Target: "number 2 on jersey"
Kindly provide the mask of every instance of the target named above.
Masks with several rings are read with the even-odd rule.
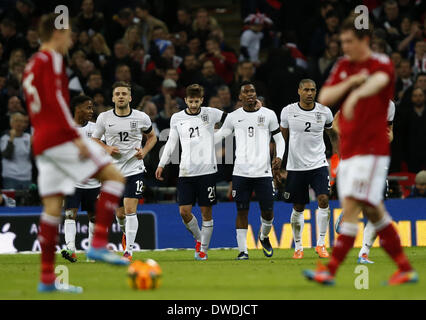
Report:
[[[311,125],[311,123],[309,122],[307,122],[305,123],[306,127],[304,131],[305,132],[312,132],[310,131]]]

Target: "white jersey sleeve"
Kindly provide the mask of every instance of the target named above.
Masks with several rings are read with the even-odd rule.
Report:
[[[326,107],[326,117],[325,126],[323,126],[327,129],[331,129],[333,125],[333,122],[334,118],[332,112],[330,108]]]
[[[221,121],[222,117],[224,114],[224,112],[218,109],[214,108],[209,108],[211,113],[213,117],[212,121],[214,122],[212,123],[217,123]]]
[[[172,116],[170,122],[170,130],[168,139],[164,147],[158,166],[164,168],[166,164],[168,164],[172,156],[172,154],[176,147],[179,141],[179,134],[176,127],[176,122],[174,116]]]
[[[105,128],[104,115],[106,113],[100,113],[97,118],[96,123],[96,128],[92,135],[93,138],[100,139],[104,136],[105,132]]]
[[[280,119],[280,126],[284,128],[289,128],[288,115],[288,108],[286,107],[284,107],[281,112]]]
[[[395,106],[394,102],[390,100],[389,103],[387,117],[387,121],[389,122],[393,122],[395,115]]]

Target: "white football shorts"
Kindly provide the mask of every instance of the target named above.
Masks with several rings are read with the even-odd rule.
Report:
[[[79,155],[79,150],[73,142],[67,142],[57,146],[48,149],[36,157],[36,163],[38,170],[38,183],[39,193],[41,197],[53,195],[69,195],[74,193],[75,183],[80,183],[85,181],[97,173],[112,161],[111,157],[106,153],[102,147],[95,142],[89,139],[83,138],[90,153],[90,157],[86,159],[81,159]]]
[[[383,199],[386,178],[387,178],[389,164],[390,160],[389,156],[363,155],[359,155],[340,161],[337,174],[337,185],[340,202],[347,197],[350,197],[367,203],[374,206],[378,206]]]

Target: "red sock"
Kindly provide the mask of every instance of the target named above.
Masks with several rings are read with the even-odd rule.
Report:
[[[103,185],[101,191],[96,207],[96,221],[93,239],[92,242],[92,248],[98,248],[105,247],[108,242],[108,230],[113,220],[114,214],[119,202],[124,189],[124,185],[122,183],[114,181],[106,181]]]
[[[54,271],[56,245],[58,241],[58,226],[60,221],[60,217],[56,217],[45,214],[47,213],[42,213],[40,220],[40,229],[38,237],[41,247],[41,282],[45,284],[50,284],[54,283],[56,277]]]
[[[355,241],[355,236],[351,236],[343,234],[340,234],[337,239],[334,247],[332,253],[331,258],[327,266],[331,275],[335,275],[339,266],[344,260],[347,254],[353,246]]]
[[[377,232],[377,233],[380,238],[380,243],[382,247],[390,256],[395,262],[398,266],[400,270],[405,272],[407,271],[411,271],[412,267],[404,253],[401,245],[399,236],[395,228],[391,222],[389,225]]]

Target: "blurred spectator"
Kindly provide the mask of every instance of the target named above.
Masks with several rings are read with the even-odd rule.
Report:
[[[123,81],[128,83],[131,84],[131,92],[132,100],[130,103],[131,108],[136,108],[140,103],[142,99],[145,94],[145,91],[143,87],[132,81],[132,76],[130,68],[127,64],[120,64],[116,66],[115,75],[115,81]]]
[[[27,57],[31,57],[34,53],[38,51],[40,46],[39,39],[38,30],[37,32],[36,28],[30,27],[32,28],[29,28],[26,34],[26,39],[25,54]]]
[[[205,47],[205,43],[210,34],[214,27],[218,25],[218,24],[215,18],[210,16],[206,8],[199,8],[196,13],[195,18],[192,25],[193,34],[200,40],[201,46],[201,47]]]
[[[413,70],[415,75],[426,72],[426,41],[424,40],[418,40],[415,45],[413,61]]]
[[[420,88],[416,88],[412,91],[411,104],[407,109],[403,110],[402,119],[401,133],[403,141],[402,142],[402,149],[404,157],[405,157],[409,172],[417,173],[419,171],[426,168],[426,121],[425,98],[424,90]]]
[[[188,49],[188,53],[191,54],[195,55],[198,58],[202,51],[202,45],[199,37],[195,36],[191,36],[188,41],[187,45]]]
[[[197,59],[195,55],[190,53],[185,56],[183,62],[182,67],[182,71],[180,75],[180,80],[183,86],[186,87],[194,83],[194,79],[195,79],[200,76],[198,75],[200,74],[199,69],[199,64]]]
[[[106,66],[111,58],[111,51],[106,42],[105,39],[102,34],[98,33],[96,33],[91,37],[90,42],[90,53],[88,56],[90,60],[94,62],[96,68],[101,69]]]
[[[385,30],[386,30],[388,42],[395,48],[396,41],[400,38],[400,34],[399,30],[401,22],[401,19],[399,15],[399,9],[397,1],[393,0],[387,0],[383,6],[383,13],[384,13],[379,21],[379,26]]]
[[[315,70],[317,85],[319,88],[323,84],[328,77],[331,69],[337,60],[340,55],[340,47],[338,41],[331,40],[327,45],[326,49],[323,55],[318,59],[318,63]]]
[[[2,43],[3,51],[2,58],[8,60],[10,55],[11,51],[18,48],[25,48],[26,43],[24,38],[17,34],[16,25],[15,21],[8,18],[4,18],[0,23],[0,42]]]
[[[108,35],[107,40],[110,47],[119,40],[123,38],[125,32],[129,26],[133,24],[134,18],[134,14],[132,9],[128,8],[124,8],[119,11],[117,15],[114,15],[112,21],[108,26]]]
[[[230,84],[233,79],[234,69],[237,62],[237,59],[234,53],[230,52],[221,51],[220,46],[220,42],[218,38],[214,37],[209,37],[206,43],[206,53],[204,53],[199,56],[199,60],[202,62],[208,60],[212,61],[217,75],[223,79],[225,83]]]
[[[153,129],[157,137],[160,135],[160,131],[159,130],[156,122],[158,117],[158,110],[156,106],[152,101],[147,100],[140,106],[140,110],[144,112],[150,117],[152,124]]]
[[[235,49],[231,46],[225,41],[225,36],[222,28],[218,25],[219,26],[212,27],[212,31],[210,32],[210,36],[213,37],[217,38],[219,40],[220,46],[221,51],[236,53]]]
[[[326,49],[328,43],[332,40],[338,40],[338,34],[340,18],[336,11],[331,10],[326,13],[325,18],[325,26],[314,31],[311,39],[310,48],[310,54],[315,57],[320,57]]]
[[[187,33],[185,34],[190,34],[192,31],[192,20],[191,15],[188,9],[186,8],[179,8],[176,13],[177,18],[177,22],[176,24],[172,26],[172,32],[177,33],[181,31],[185,31]]]
[[[81,50],[88,54],[91,52],[91,47],[90,38],[88,32],[85,30],[81,31],[80,31],[78,35],[78,41],[76,47],[77,50]]]
[[[204,87],[205,91],[205,101],[209,101],[210,97],[216,95],[217,89],[221,86],[225,84],[224,80],[219,76],[217,75],[215,69],[214,64],[211,60],[207,60],[202,63],[201,74],[194,82],[199,84]]]
[[[395,100],[399,102],[401,98],[402,99],[404,93],[407,89],[413,85],[412,75],[412,71],[410,61],[406,59],[402,59],[398,67],[395,68],[396,72],[397,78],[395,86]]]
[[[171,95],[167,94],[165,96],[164,106],[163,110],[159,111],[158,116],[156,121],[158,128],[159,132],[160,132],[164,130],[170,128],[170,122],[171,116],[175,113],[180,112],[181,108],[178,103],[177,99],[180,99],[176,97],[174,99]],[[164,80],[167,81],[172,81],[170,80]]]
[[[266,88],[264,83],[256,78],[255,73],[255,68],[253,62],[249,61],[243,61],[238,64],[237,70],[234,77],[234,81],[231,87],[231,91],[232,99],[237,100],[240,93],[241,83],[248,81],[252,82],[255,86],[257,95],[267,96]]]
[[[4,16],[15,22],[16,26],[16,30],[17,34],[21,36],[25,36],[27,31],[30,26],[32,22],[34,9],[35,8],[34,3],[30,0],[17,0],[15,6],[8,11]]]
[[[21,113],[26,113],[26,111],[22,99],[15,95],[10,96],[12,97],[7,97],[6,104],[7,102],[7,108],[6,112],[2,115],[1,128],[4,129],[9,129],[10,127],[10,119],[11,115],[18,112]]]
[[[184,57],[189,51],[189,50],[187,46],[188,38],[188,34],[184,31],[180,31],[176,33],[175,33],[171,36],[171,40],[175,48],[175,53],[180,57]]]
[[[215,108],[223,111],[223,104],[222,106],[221,99],[217,96],[211,96],[209,100],[207,106],[211,108]]]
[[[131,51],[133,51],[136,46],[137,45],[142,44],[142,34],[141,30],[138,25],[132,25],[127,28],[127,29],[124,35],[123,39],[130,50]]]
[[[136,15],[139,28],[140,28],[142,37],[141,40],[144,46],[148,51],[150,44],[151,39],[152,41],[153,31],[156,27],[160,27],[167,35],[168,29],[166,24],[162,21],[154,17],[150,13],[151,9],[149,3],[141,2],[136,5],[135,10]]]
[[[248,60],[256,64],[260,63],[259,57],[259,53],[261,48],[261,40],[263,39],[264,35],[262,31],[265,24],[272,24],[272,20],[267,17],[264,14],[259,13],[255,14],[251,14],[243,21],[249,26],[242,34],[240,40],[240,52],[241,52],[239,60]]]
[[[291,56],[295,59],[297,65],[305,69],[309,66],[308,65],[307,59],[304,54],[300,51],[297,45],[297,38],[294,32],[288,31],[290,32],[286,32],[285,37],[283,37],[283,46],[287,48],[290,52]]]
[[[160,90],[166,71],[170,66],[167,60],[161,58],[156,61],[155,65],[155,69],[145,72],[143,76],[142,84],[146,91],[146,94],[152,95],[156,95]]]
[[[220,104],[221,105],[220,109],[226,112],[232,112],[235,104],[232,100],[232,97],[231,92],[228,86],[227,85],[223,85],[218,88],[217,93],[217,97],[219,98]]]
[[[402,56],[400,52],[396,51],[395,51],[391,53],[390,57],[393,63],[395,68],[398,68],[400,63],[402,60]]]
[[[415,185],[414,185],[410,194],[408,197],[409,198],[424,197],[422,198],[426,197],[426,170],[421,170],[423,171],[418,172],[415,178]]]
[[[426,91],[426,73],[420,73],[416,76],[414,84],[406,89],[401,100],[400,104],[400,108],[405,109],[406,109],[410,106],[412,97],[412,93],[414,88],[421,88],[425,93]]]
[[[101,92],[104,96],[108,96],[110,91],[105,88],[104,87],[103,80],[101,72],[97,69],[96,69],[90,73],[87,79],[87,83],[85,93],[88,96],[93,98],[95,94],[96,93]]]
[[[164,78],[165,80],[170,79],[174,80],[177,85],[176,92],[176,96],[180,97],[180,98],[184,99],[186,94],[186,89],[182,84],[180,80],[180,76],[178,70],[174,68],[168,68],[165,73],[165,77]]]
[[[136,44],[130,54],[131,57],[133,61],[137,62],[141,67],[141,71],[142,73],[146,71],[146,67],[150,59],[150,55],[145,53],[147,52],[142,44]]]
[[[81,11],[75,19],[74,26],[80,31],[86,31],[90,38],[96,33],[100,33],[103,34],[105,31],[105,22],[103,14],[100,12],[96,12],[93,0],[83,0],[81,6]]]
[[[17,190],[30,188],[32,175],[31,150],[31,135],[24,132],[28,127],[29,121],[28,116],[19,112],[11,113],[10,120],[10,126],[11,128],[8,133],[4,134],[0,139],[2,159],[2,168],[3,188],[8,189],[13,189]]]
[[[85,58],[82,62],[77,64],[77,70],[73,77],[70,78],[69,85],[70,92],[71,96],[78,95],[87,90],[86,88],[87,82],[89,75],[95,68],[93,62]]]
[[[173,99],[176,101],[177,107],[183,109],[185,105],[184,101],[179,97],[177,95],[177,85],[175,81],[171,79],[165,79],[162,84],[160,93],[152,97],[151,101],[156,105],[158,111],[162,112],[165,108],[166,104],[171,103],[169,102]]]

